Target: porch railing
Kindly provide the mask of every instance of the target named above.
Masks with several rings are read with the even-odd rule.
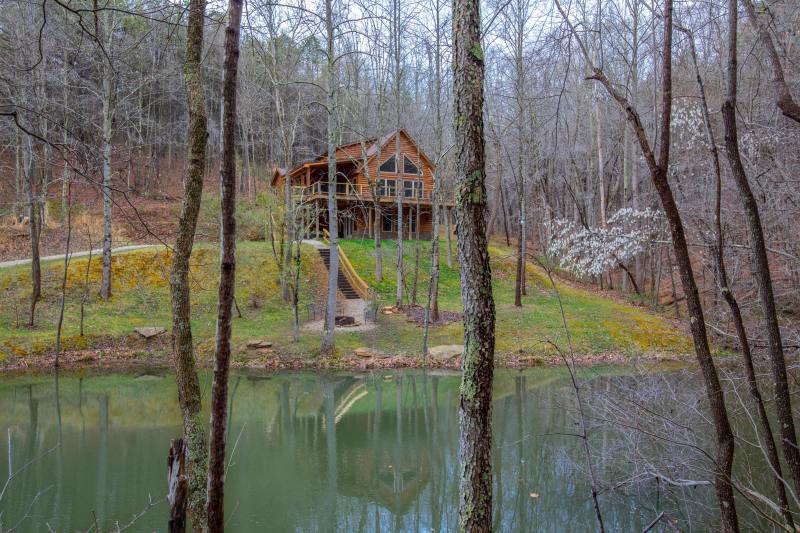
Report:
[[[348,198],[371,201],[376,197],[381,200],[396,200],[397,190],[396,186],[382,185],[373,187],[365,184],[336,183],[336,197]],[[328,195],[329,186],[327,182],[320,181],[307,186],[296,186],[292,187],[294,196],[309,199],[317,195]],[[414,187],[402,187],[401,192],[403,199],[414,200],[422,200],[431,201],[433,194],[433,188],[419,185]]]

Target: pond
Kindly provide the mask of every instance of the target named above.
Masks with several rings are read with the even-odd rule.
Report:
[[[226,515],[228,531],[452,531],[456,529],[458,496],[458,374],[416,372],[357,374],[233,374],[230,385],[229,468],[226,483]],[[166,527],[166,458],[170,440],[182,433],[172,374],[142,374],[36,376],[4,377],[0,383],[0,428],[4,440],[0,481],[30,461],[28,467],[12,480],[0,504],[2,529],[11,527],[28,513],[19,531],[109,531],[129,523],[134,515],[146,510],[127,531],[164,531]],[[576,432],[568,375],[558,369],[536,369],[525,371],[497,371],[494,392],[495,531],[586,531],[596,528],[579,439],[569,434]],[[659,494],[656,486],[623,499],[603,495],[602,506],[609,531],[640,531],[659,513]],[[210,376],[204,375],[205,404],[210,393]]]

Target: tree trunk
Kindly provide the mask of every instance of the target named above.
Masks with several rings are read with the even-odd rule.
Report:
[[[328,189],[327,205],[328,211],[329,241],[329,271],[327,297],[321,352],[324,356],[332,355],[335,348],[335,324],[338,271],[339,267],[338,248],[338,228],[336,190],[337,174],[337,168],[335,156],[336,149],[335,134],[336,120],[334,107],[336,103],[335,56],[333,11],[332,0],[325,0],[325,20],[327,44],[327,96],[326,100],[327,110]]]
[[[653,157],[647,158],[650,163],[652,180],[659,196],[670,226],[674,250],[684,292],[686,296],[691,330],[697,357],[704,379],[717,438],[717,449],[715,485],[720,510],[721,526],[724,531],[738,531],[738,520],[731,481],[734,452],[734,440],[727,413],[723,393],[709,347],[705,322],[680,214],[668,181],[668,171],[670,140],[670,124],[672,100],[671,68],[672,56],[672,0],[666,0],[664,8],[664,28],[662,88],[661,133],[658,164]],[[637,134],[641,141],[644,137],[644,132],[642,128]]]
[[[27,194],[26,202],[28,207],[29,231],[31,250],[31,294],[29,320],[28,325],[33,328],[35,322],[35,314],[36,306],[41,297],[41,275],[40,252],[41,218],[36,197],[37,189],[37,181],[35,172],[33,168],[33,148],[30,136],[26,135],[22,143],[22,168],[24,183]]]
[[[782,515],[786,524],[790,530],[794,530],[794,521],[791,514],[785,487],[782,478],[782,467],[779,459],[776,445],[763,399],[760,393],[747,335],[739,305],[729,286],[724,257],[724,242],[721,206],[721,168],[703,80],[698,66],[696,49],[693,34],[685,28],[677,28],[687,34],[693,67],[700,94],[700,99],[704,122],[714,173],[715,185],[714,223],[716,238],[714,249],[714,257],[716,265],[716,275],[720,290],[729,308],[741,348],[747,379],[749,392],[757,408],[758,418],[766,455],[773,473],[773,479]]]
[[[414,209],[415,223],[415,238],[414,261],[414,273],[412,287],[412,305],[417,305],[417,300],[419,277],[420,246],[420,226],[421,222],[420,205],[418,202]]]
[[[717,441],[717,455],[715,463],[715,486],[720,512],[722,530],[734,532],[739,529],[731,478],[735,444],[724,400],[724,395],[710,350],[702,307],[693,271],[681,217],[668,180],[672,94],[672,0],[665,0],[663,18],[664,24],[662,78],[661,138],[659,144],[658,160],[652,149],[638,112],[607,77],[601,68],[593,67],[591,78],[603,84],[607,91],[625,112],[633,128],[670,227],[674,250],[687,303],[690,324],[696,355],[704,381]],[[578,40],[585,59],[591,64],[588,50],[565,13],[560,3],[556,0],[556,6],[573,34]]]
[[[422,345],[422,353],[423,357],[427,357],[428,353],[428,342],[429,330],[431,322],[435,322],[439,320],[438,303],[439,254],[439,214],[436,207],[438,201],[436,176],[434,174],[434,188],[432,202],[433,207],[432,222],[431,253],[431,272],[424,321]]]
[[[70,191],[67,192],[67,207],[66,218],[64,222],[67,226],[64,260],[63,265],[63,274],[61,284],[61,289],[59,313],[57,325],[55,348],[54,368],[59,369],[60,360],[62,331],[66,299],[67,276],[70,258],[70,249],[72,230],[71,205],[68,204],[71,202]]]
[[[752,25],[757,32],[759,39],[766,50],[769,60],[773,70],[773,82],[777,95],[777,99],[776,103],[784,115],[800,124],[800,105],[794,100],[789,86],[785,79],[782,65],[777,50],[766,26],[759,21],[752,0],[743,0],[744,5],[750,21]]]
[[[103,135],[102,158],[102,184],[103,206],[103,233],[102,256],[102,276],[100,294],[105,301],[111,297],[112,229],[112,170],[111,166],[113,125],[113,106],[114,92],[111,66],[104,62],[103,73],[103,84],[102,121]]]
[[[227,421],[228,379],[231,350],[232,316],[235,289],[236,191],[236,155],[235,134],[236,130],[237,78],[242,0],[230,0],[228,15],[229,19],[226,31],[223,89],[224,97],[223,149],[220,174],[221,206],[221,255],[214,370],[211,405],[211,421],[208,478],[208,529],[210,533],[221,533],[224,529],[224,507],[225,443]]]
[[[494,335],[495,313],[491,282],[491,274],[485,228],[487,203],[485,181],[485,155],[483,121],[483,94],[484,60],[480,34],[481,26],[478,0],[453,0],[453,76],[455,145],[458,151],[456,158],[456,177],[457,233],[461,280],[461,295],[464,311],[464,348],[459,408],[460,418],[460,480],[459,529],[464,532],[491,532],[492,505],[491,420],[492,383],[494,360]]]
[[[186,450],[184,440],[179,438],[171,440],[168,458],[168,492],[167,497],[170,507],[170,514],[168,524],[168,533],[184,533],[186,530],[186,507],[188,496],[188,480],[186,474],[186,465],[185,454]]]
[[[739,195],[745,210],[752,249],[753,271],[759,290],[760,301],[768,339],[771,368],[775,385],[775,401],[784,455],[795,490],[800,492],[800,457],[792,411],[791,400],[781,335],[774,297],[769,263],[766,250],[766,245],[758,205],[749,184],[739,153],[736,117],[737,83],[737,0],[729,0],[727,86],[727,97],[722,107],[727,157],[733,178],[739,190]]]
[[[403,269],[404,263],[403,259],[404,237],[403,230],[404,226],[403,221],[403,184],[401,170],[399,120],[399,96],[395,105],[398,105],[397,126],[395,137],[396,189],[397,229],[396,235],[397,239],[396,278],[396,306],[400,308],[403,304],[403,290],[404,286],[403,273]]]
[[[189,113],[188,140],[188,161],[184,183],[184,194],[170,274],[172,313],[172,344],[179,403],[181,410],[185,443],[186,467],[188,486],[188,498],[187,502],[189,517],[199,530],[205,529],[206,519],[205,508],[206,504],[207,434],[201,419],[201,393],[193,348],[190,301],[189,262],[193,246],[202,193],[208,133],[202,76],[203,29],[206,5],[205,0],[190,0],[184,75]]]

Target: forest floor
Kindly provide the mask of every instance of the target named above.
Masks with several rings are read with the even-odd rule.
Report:
[[[514,306],[514,252],[509,248],[493,244],[491,251],[494,293],[497,310],[497,361],[500,366],[521,367],[563,363],[562,354],[573,355],[579,364],[679,360],[692,350],[689,338],[677,323],[651,310],[566,282],[557,282],[569,332],[568,340],[562,321],[559,301],[544,271],[531,263],[527,267],[528,292],[521,309]],[[273,369],[336,368],[354,369],[420,367],[458,368],[459,360],[452,348],[440,350],[426,361],[421,358],[420,308],[407,307],[401,313],[377,314],[378,327],[368,331],[336,330],[337,357],[319,358],[320,333],[301,329],[300,342],[292,342],[292,307],[283,301],[270,245],[262,241],[238,243],[236,301],[240,313],[234,321],[234,366]],[[170,340],[169,249],[159,246],[114,255],[112,297],[107,303],[98,298],[102,262],[96,257],[72,258],[68,271],[61,360],[62,366],[111,368],[170,365]],[[0,370],[13,371],[49,368],[53,363],[56,328],[60,306],[63,259],[43,262],[43,300],[37,305],[35,325],[28,327],[30,274],[26,265],[0,269],[0,289],[5,299],[0,309]],[[200,365],[212,365],[219,255],[214,244],[198,244],[192,257],[191,270],[193,331]],[[394,241],[383,241],[384,275],[380,284],[374,279],[374,243],[370,240],[344,240],[341,244],[356,269],[377,294],[376,306],[394,305],[397,249]],[[462,324],[456,319],[460,310],[459,276],[454,249],[453,267],[448,267],[446,243],[440,249],[440,307],[450,318],[430,329],[429,347],[458,346],[463,340]],[[300,322],[307,322],[322,311],[327,273],[316,250],[304,245],[300,301]],[[423,304],[427,296],[430,242],[420,242],[417,301]],[[412,240],[404,245],[407,304],[412,304],[415,244]],[[162,333],[146,339],[133,329],[144,327],[164,328]],[[83,300],[83,335],[80,334],[81,301]]]

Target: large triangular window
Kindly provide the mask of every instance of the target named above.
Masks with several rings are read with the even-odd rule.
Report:
[[[404,174],[419,174],[419,169],[411,160],[408,156],[404,156]]]
[[[394,155],[393,155],[381,164],[378,171],[384,172],[395,173],[396,171],[396,159]]]

